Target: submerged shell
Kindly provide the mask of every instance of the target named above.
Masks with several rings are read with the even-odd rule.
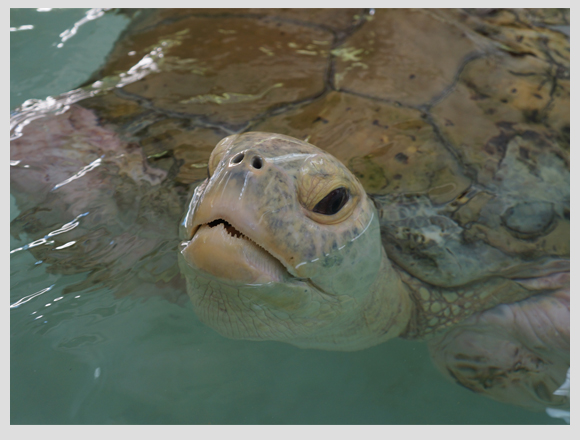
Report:
[[[370,11],[231,10],[217,11],[193,10],[179,13],[153,12],[137,20],[116,47],[99,77],[106,77],[148,66],[141,79],[82,103],[137,137],[152,162],[171,157],[180,165],[175,179],[188,184],[205,178],[205,164],[214,144],[227,133],[249,131],[270,131],[304,139],[335,155],[350,168],[381,207],[384,241],[389,257],[415,277],[441,287],[458,285],[518,267],[530,260],[569,256],[569,42],[567,36],[546,27],[567,20],[561,13],[545,11],[376,10]],[[120,105],[130,110],[119,113]]]

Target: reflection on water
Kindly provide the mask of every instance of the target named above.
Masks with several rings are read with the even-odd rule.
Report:
[[[557,419],[487,399],[446,380],[434,367],[425,343],[397,339],[356,353],[304,350],[278,343],[228,340],[200,322],[192,309],[177,262],[178,228],[195,186],[205,179],[211,150],[224,136],[245,131],[277,132],[310,142],[335,155],[375,197],[388,230],[387,252],[396,264],[430,284],[444,287],[501,271],[506,278],[527,279],[538,270],[533,261],[548,265],[569,257],[569,40],[556,30],[569,23],[569,11],[549,10],[524,11],[292,10],[169,10],[132,12],[56,10],[11,10],[11,108],[17,108],[11,120],[11,423],[344,423],[360,424],[562,423]],[[457,258],[462,248],[449,238],[462,229],[464,239],[475,244],[476,260]],[[434,256],[432,243],[447,243],[448,254]],[[436,258],[439,270],[428,263]]]

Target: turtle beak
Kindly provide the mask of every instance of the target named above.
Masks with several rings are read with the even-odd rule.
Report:
[[[292,276],[290,270],[276,250],[275,234],[268,233],[262,222],[269,211],[268,201],[259,195],[268,178],[263,171],[268,166],[265,159],[249,149],[240,153],[234,154],[226,163],[222,161],[212,177],[196,188],[182,226],[182,237],[187,241],[183,243],[181,253],[189,265],[218,278],[248,284],[260,284],[268,282],[281,282]]]
[[[290,277],[283,265],[263,248],[241,233],[226,221],[219,219],[199,226],[191,239],[181,251],[184,258],[189,265],[220,279],[227,280],[243,284],[263,284],[271,282],[283,282]]]

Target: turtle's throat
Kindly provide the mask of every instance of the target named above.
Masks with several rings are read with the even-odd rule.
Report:
[[[362,305],[362,313],[364,321],[364,325],[369,333],[377,338],[377,343],[400,336],[405,330],[411,318],[413,306],[409,287],[403,282],[399,273],[395,271],[383,248],[382,253],[381,267],[377,277]]]
[[[401,335],[405,330],[411,317],[412,303],[408,287],[402,282],[399,274],[392,268],[391,264],[383,250],[381,265],[376,279],[364,296],[358,298],[354,301],[346,301],[342,306],[346,312],[340,319],[307,338],[300,340],[286,341],[303,348],[311,348],[328,350],[353,351],[368,348],[374,346]],[[344,297],[338,297],[339,301]]]

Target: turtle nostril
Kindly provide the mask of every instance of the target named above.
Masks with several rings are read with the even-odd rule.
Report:
[[[239,163],[243,160],[244,156],[244,153],[239,153],[235,156],[234,156],[231,162],[234,164],[238,164]]]
[[[263,163],[261,158],[257,156],[254,156],[251,164],[255,169],[259,169],[262,167]]]

